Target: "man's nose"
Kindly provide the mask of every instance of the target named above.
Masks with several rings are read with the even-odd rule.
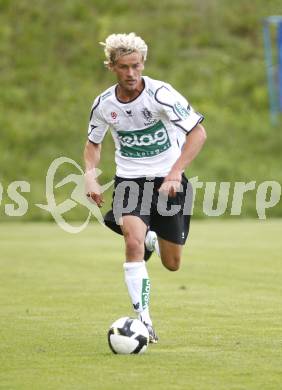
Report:
[[[133,76],[134,72],[133,68],[128,68],[128,73],[127,71],[128,76]]]

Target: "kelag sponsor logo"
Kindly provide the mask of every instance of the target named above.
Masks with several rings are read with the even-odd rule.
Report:
[[[126,157],[138,158],[143,157],[149,157],[157,155],[163,152],[168,149],[171,145],[167,131],[163,123],[160,121],[152,126],[145,129],[140,130],[128,131],[118,131],[118,137],[120,144],[120,150],[122,155]]]
[[[145,309],[149,305],[150,287],[150,280],[146,278],[144,278],[142,282],[142,308]]]

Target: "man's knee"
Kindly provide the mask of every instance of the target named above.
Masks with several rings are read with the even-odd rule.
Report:
[[[165,267],[170,271],[174,272],[178,270],[179,270],[180,266],[180,260],[181,260],[179,256],[175,255],[167,258],[162,259],[162,262]]]
[[[127,252],[131,253],[134,252],[138,251],[143,250],[144,244],[144,243],[141,238],[140,238],[129,233],[128,233],[124,235],[126,248]]]

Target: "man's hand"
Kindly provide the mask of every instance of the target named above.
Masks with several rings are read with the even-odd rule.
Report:
[[[88,192],[87,194],[87,198],[88,197],[97,204],[98,207],[101,208],[103,206],[104,202],[103,196],[101,194],[94,192]]]
[[[178,171],[171,171],[165,178],[160,188],[159,187],[159,192],[166,194],[171,197],[175,197],[177,193],[180,189],[182,177],[182,172]]]
[[[95,169],[90,170],[86,171],[85,176],[85,186],[86,196],[96,203],[100,209],[103,205],[104,201],[103,197],[101,193],[100,185],[96,179],[95,173]]]

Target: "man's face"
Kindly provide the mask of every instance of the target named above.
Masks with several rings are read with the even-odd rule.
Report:
[[[130,54],[119,57],[115,64],[111,67],[112,71],[116,74],[119,84],[125,91],[132,92],[140,87],[142,82],[142,72],[144,68],[144,63],[142,57],[140,53],[135,52]]]

